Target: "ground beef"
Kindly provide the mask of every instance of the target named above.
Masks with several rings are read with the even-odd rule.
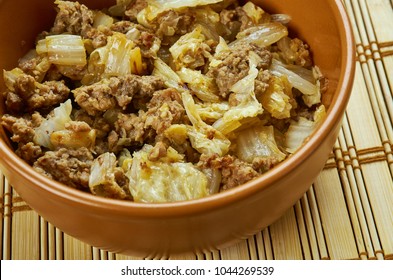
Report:
[[[88,124],[92,129],[95,129],[96,133],[96,138],[101,139],[105,138],[111,130],[112,129],[111,122],[114,122],[114,120],[110,120],[109,115],[107,120],[104,116],[98,116],[94,117],[90,116],[85,110],[81,109],[77,109],[73,111],[73,116],[72,118],[76,120],[74,121],[84,122]],[[116,118],[117,113],[115,111],[113,112],[108,112],[107,114],[113,113],[114,114],[113,118]]]
[[[310,68],[313,64],[313,63],[309,49],[309,46],[301,40],[297,38],[291,39],[286,37],[277,44],[277,47],[281,54],[281,58],[289,64],[293,64],[307,68]]]
[[[230,155],[225,155],[224,157],[220,157],[216,155],[206,156],[208,155],[201,155],[200,162],[196,165],[201,169],[212,168],[220,171],[222,175],[220,191],[224,191],[237,186],[247,182],[261,175],[253,167],[253,165],[240,160],[234,156]]]
[[[143,106],[140,104],[145,104],[151,99],[153,95],[156,91],[161,90],[165,88],[164,82],[160,78],[153,76],[144,76],[128,75],[124,79],[120,79],[120,83],[117,84],[116,92],[116,98],[118,103],[121,108],[126,108],[128,104],[132,101],[135,108],[138,109]]]
[[[40,82],[45,78],[46,74],[46,73],[51,67],[52,66],[48,58],[37,55],[35,52],[29,52],[24,58],[20,60],[18,66],[25,74],[30,75],[37,81]],[[59,79],[45,79],[48,80],[61,80]]]
[[[5,128],[12,133],[11,139],[13,142],[20,143],[26,143],[32,141],[35,135],[34,127],[33,126],[32,121],[27,118],[20,118],[10,115],[7,114],[2,116],[2,124],[4,128]]]
[[[117,108],[126,109],[133,99],[140,100],[142,99],[145,103],[151,98],[154,92],[163,88],[164,88],[164,84],[161,79],[151,76],[146,76],[128,75],[123,77],[113,77],[88,86],[83,86],[72,91],[76,101],[79,105],[82,108],[90,115],[94,116],[99,115],[109,110]]]
[[[38,158],[42,156],[44,152],[43,151],[41,147],[42,146],[37,145],[33,142],[29,142],[25,144],[20,143],[19,142],[18,147],[15,152],[19,157],[23,159],[28,163],[32,165]]]
[[[255,157],[253,160],[252,165],[253,169],[262,174],[263,173],[267,172],[269,170],[279,163],[280,161],[277,160],[276,157],[270,156],[272,157]]]
[[[161,39],[164,45],[170,45],[176,42],[179,37],[191,31],[190,28],[192,27],[195,20],[195,16],[188,10],[182,11],[181,13],[177,11],[172,10],[165,12],[156,19],[155,18],[155,23],[156,27],[154,31],[157,36]]]
[[[51,33],[56,34],[68,33],[71,34],[81,35],[85,37],[92,27],[94,19],[94,15],[93,11],[89,9],[84,5],[78,2],[66,1],[57,1],[58,11],[53,27],[51,29]]]
[[[208,71],[208,75],[214,78],[219,89],[219,93],[223,98],[227,98],[230,93],[230,88],[237,82],[243,78],[248,74],[249,70],[249,66],[248,62],[249,52],[252,51],[259,55],[261,59],[258,65],[258,69],[266,69],[270,66],[272,57],[271,53],[267,50],[256,46],[252,44],[240,44],[233,48],[229,54],[226,52],[221,56],[216,58],[223,61],[217,66]]]
[[[34,113],[31,115],[25,115],[21,117],[17,117],[10,115],[6,114],[2,116],[1,121],[1,125],[12,134],[11,139],[13,142],[17,143],[16,154],[30,164],[32,164],[36,159],[42,155],[42,151],[41,147],[33,142],[35,134],[34,128],[39,126],[43,119],[43,117],[38,113]]]
[[[157,161],[161,158],[165,157],[167,154],[167,147],[164,142],[160,142],[162,141],[156,143],[156,144],[150,152],[148,156],[148,159],[151,161]]]
[[[246,29],[255,25],[255,24],[251,19],[251,18],[247,16],[247,15],[243,9],[242,7],[238,7],[234,10],[236,11],[237,19],[240,23],[240,32],[245,30]]]
[[[49,109],[65,101],[68,97],[70,90],[65,84],[64,81],[48,81],[41,84],[37,82],[31,75],[21,74],[16,79],[14,86],[14,91],[5,92],[5,103],[9,111],[14,112],[32,112],[39,109]]]
[[[117,32],[124,34],[125,34],[129,31],[134,28],[141,27],[140,25],[130,21],[124,20],[120,20],[111,25],[110,28],[112,31]]]
[[[150,138],[148,132],[147,134],[144,127],[145,119],[145,112],[141,110],[138,115],[136,114],[119,114],[119,117],[115,124],[115,128],[109,133],[108,138],[108,142],[109,150],[113,152],[120,152],[124,147],[141,146],[146,138]]]
[[[109,135],[108,139],[110,150],[116,152],[120,151],[124,147],[140,146],[144,143],[153,143],[157,141],[160,141],[165,138],[164,135],[165,130],[173,124],[183,123],[185,119],[185,112],[180,95],[175,89],[167,89],[155,92],[151,100],[147,106],[147,111],[140,110],[137,114],[121,114],[115,124],[115,128]]]
[[[269,88],[269,82],[272,76],[271,73],[267,70],[262,69],[260,70],[259,70],[257,78],[255,80],[255,87],[254,91],[256,96],[258,100],[260,100],[260,96]]]
[[[66,33],[70,34],[81,35],[85,39],[91,39],[91,41],[93,48],[98,48],[107,45],[107,37],[112,35],[112,31],[108,28],[101,26],[98,28],[93,28],[94,18],[94,12],[78,2],[68,1],[57,1],[58,8],[58,12],[55,21],[54,25],[50,30],[49,34],[61,34]]]
[[[186,116],[185,111],[181,97],[178,91],[174,89],[167,89],[160,91],[156,92],[151,100],[148,105],[148,110],[146,114],[146,118],[145,127],[150,127],[154,129],[157,134],[161,139],[161,136],[165,131],[168,128],[173,124],[184,123]]]
[[[225,9],[220,12],[220,21],[223,25],[227,27],[228,32],[225,37],[228,41],[232,41],[236,38],[236,34],[240,31],[241,25],[240,21],[234,20],[237,16],[237,14],[235,10],[229,10]]]
[[[117,103],[114,94],[113,90],[110,86],[108,81],[106,79],[105,81],[101,81],[92,85],[87,86],[83,86],[74,90],[73,89],[73,93],[76,103],[90,115],[92,116],[99,115],[108,110],[115,108]]]
[[[125,10],[125,15],[130,19],[128,20],[132,21],[136,22],[138,13],[142,10],[147,6],[147,1],[145,0],[132,0],[130,4],[128,6],[126,12]]]
[[[55,180],[77,189],[88,189],[90,170],[94,159],[91,151],[86,148],[82,148],[74,150],[70,149],[62,148],[56,151],[48,151],[34,163],[33,168],[39,172]]]

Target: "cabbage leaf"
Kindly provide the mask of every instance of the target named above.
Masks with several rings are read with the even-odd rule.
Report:
[[[187,126],[187,133],[192,145],[192,147],[202,154],[217,154],[221,156],[225,155],[228,151],[231,143],[222,133],[204,122],[199,115],[197,108],[193,99],[189,92],[186,91],[182,93],[182,97],[183,103],[187,113],[187,115],[191,122],[193,126]]]
[[[206,176],[191,163],[186,163],[179,159],[174,149],[169,148],[167,156],[156,161],[151,161],[148,156],[153,149],[151,145],[145,144],[140,151],[133,153],[132,161],[128,161],[126,176],[130,179],[129,188],[135,202],[155,203],[159,203],[181,201],[201,198],[209,195],[208,185]]]
[[[61,104],[53,110],[53,114],[48,116],[48,118],[42,122],[40,126],[34,129],[35,131],[35,135],[33,141],[37,144],[44,147],[52,149],[53,145],[50,138],[53,132],[58,131],[64,130],[67,123],[72,121],[70,117],[72,110],[72,104],[70,99],[65,102]]]

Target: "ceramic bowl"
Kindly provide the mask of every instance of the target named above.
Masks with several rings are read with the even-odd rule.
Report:
[[[355,67],[354,46],[350,24],[341,0],[279,0],[255,1],[270,13],[288,13],[292,18],[289,28],[291,35],[295,35],[306,41],[311,47],[314,60],[329,80],[329,89],[323,101],[328,107],[327,118],[300,150],[291,157],[259,178],[253,181],[219,194],[193,201],[161,204],[144,204],[101,198],[76,190],[38,174],[27,164],[16,156],[9,144],[8,137],[1,128],[0,153],[0,168],[10,183],[29,206],[52,224],[69,235],[96,247],[118,253],[146,257],[164,257],[172,254],[188,252],[202,252],[222,248],[247,237],[270,225],[279,218],[302,197],[322,170],[337,137],[345,109],[350,96]],[[51,27],[55,15],[53,0],[1,0],[0,5],[0,69],[11,69],[16,66],[19,57],[23,56],[33,45],[36,34]],[[90,8],[100,8],[113,5],[115,1],[80,0]],[[0,100],[0,114],[4,114],[4,100]],[[4,83],[0,81],[0,90],[4,91]]]

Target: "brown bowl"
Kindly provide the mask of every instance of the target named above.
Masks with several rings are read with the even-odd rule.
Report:
[[[137,256],[154,257],[184,252],[197,252],[222,248],[240,239],[246,238],[274,222],[296,203],[309,188],[322,169],[338,135],[342,118],[349,98],[354,77],[355,62],[353,41],[350,24],[341,0],[300,0],[296,1],[286,0],[280,1],[267,0],[254,2],[263,4],[263,8],[271,13],[285,13],[291,15],[292,21],[289,27],[291,32],[307,42],[311,47],[315,62],[329,79],[329,89],[324,102],[329,106],[326,120],[299,151],[294,155],[256,180],[219,194],[193,201],[162,204],[142,204],[102,198],[78,191],[38,174],[27,164],[15,155],[4,132],[1,128],[0,153],[0,167],[5,176],[23,199],[37,212],[48,221],[66,233],[96,247],[115,252]],[[50,27],[54,19],[53,0],[26,1],[20,0],[2,0],[0,6],[0,69],[11,69],[16,66],[17,60],[32,47],[36,34]],[[113,5],[115,1],[84,0],[80,2],[91,8],[98,8]],[[0,114],[4,113],[4,101],[0,100]],[[0,90],[4,91],[4,83],[0,82]]]

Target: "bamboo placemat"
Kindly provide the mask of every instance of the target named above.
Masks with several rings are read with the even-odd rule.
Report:
[[[392,95],[393,79],[393,0],[344,0],[345,4],[353,26],[357,49],[356,77],[352,95],[344,119],[341,131],[324,169],[310,189],[280,220],[252,237],[226,249],[205,254],[186,254],[175,257],[182,259],[332,259],[393,259],[393,99]],[[94,248],[71,237],[57,229],[34,212],[12,188],[0,172],[1,220],[0,225],[2,235],[0,245],[1,259],[76,259],[80,260],[135,259],[131,257],[104,251]]]

